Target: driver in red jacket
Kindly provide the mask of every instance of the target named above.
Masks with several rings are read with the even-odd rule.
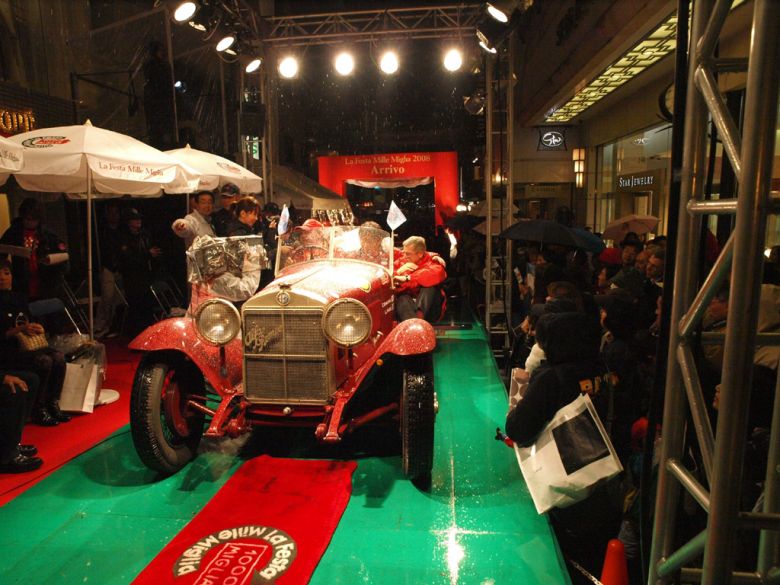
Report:
[[[442,300],[441,286],[447,276],[441,259],[427,252],[425,239],[419,236],[412,236],[403,241],[403,250],[394,261],[395,303],[396,318],[401,321],[413,318],[422,318],[430,322],[438,320],[441,312]]]

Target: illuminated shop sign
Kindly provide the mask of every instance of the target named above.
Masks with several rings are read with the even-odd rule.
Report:
[[[0,106],[0,134],[8,136],[29,131],[36,128],[36,119],[32,110],[17,110]]]
[[[650,191],[657,192],[661,190],[662,171],[658,169],[617,176],[617,191],[622,192],[645,192]]]

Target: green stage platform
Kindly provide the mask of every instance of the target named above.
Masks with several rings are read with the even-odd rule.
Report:
[[[334,457],[358,460],[349,504],[310,582],[316,585],[399,584],[525,585],[570,583],[563,561],[546,517],[537,516],[520,474],[512,451],[493,439],[495,427],[503,423],[507,398],[482,329],[477,325],[470,329],[441,329],[435,359],[436,387],[440,405],[436,429],[435,464],[430,492],[421,492],[400,476],[400,460],[397,453],[379,453],[357,456],[339,449]],[[52,474],[0,510],[0,584],[117,585],[129,584],[175,534],[192,519],[242,463],[243,458],[212,451],[203,453],[180,474],[161,480],[141,465],[133,448],[127,427]],[[313,445],[271,455],[328,457],[328,451]]]

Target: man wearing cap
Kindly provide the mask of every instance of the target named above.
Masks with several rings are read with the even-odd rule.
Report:
[[[442,304],[442,295],[440,287],[447,277],[446,272],[442,264],[434,259],[432,254],[427,252],[425,239],[419,236],[412,236],[403,241],[403,252],[395,260],[395,266],[393,279],[396,286],[395,295],[395,304],[396,316],[399,321],[415,318],[423,318],[430,322],[438,320]]]
[[[191,195],[190,202],[192,211],[183,218],[175,220],[172,225],[174,233],[185,240],[185,248],[189,249],[196,237],[203,235],[215,237],[214,231],[210,222],[210,217],[212,213],[214,201],[214,194],[210,191],[200,191]]]
[[[289,265],[319,259],[324,259],[328,257],[328,245],[326,240],[326,236],[323,232],[324,225],[316,219],[310,218],[305,221],[299,226],[294,227],[290,239],[290,244],[286,258],[283,258],[283,265]]]
[[[215,234],[219,237],[227,237],[230,226],[237,219],[231,207],[237,201],[240,196],[240,192],[238,187],[231,183],[227,183],[220,188],[221,209],[211,215],[211,221]]]

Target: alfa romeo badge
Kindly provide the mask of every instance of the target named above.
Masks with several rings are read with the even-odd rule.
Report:
[[[281,291],[277,294],[276,299],[278,304],[284,306],[288,305],[290,301],[290,296],[288,292],[284,291]]]

